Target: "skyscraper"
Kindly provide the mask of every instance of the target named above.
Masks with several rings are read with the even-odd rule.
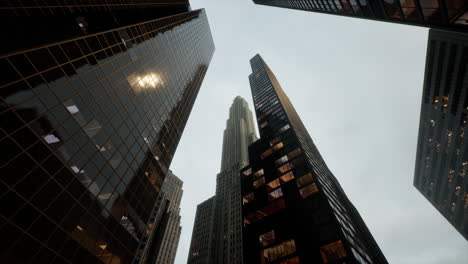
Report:
[[[468,175],[468,150],[465,133],[468,120],[468,35],[459,33],[436,30],[430,30],[426,62],[426,66],[417,152],[414,185],[459,232],[468,240]]]
[[[212,248],[212,244],[214,240],[214,234],[213,229],[215,225],[214,223],[215,207],[215,198],[214,196],[199,204],[197,207],[190,247],[189,254],[187,262],[189,264],[214,264],[213,258],[214,256]]]
[[[252,0],[256,4],[288,8],[321,13],[369,19],[381,21],[448,29],[459,30],[464,31],[468,30],[468,1],[464,0],[303,0],[299,1],[287,0]]]
[[[249,109],[248,104],[242,97],[238,96],[234,100],[229,112],[229,117],[226,123],[226,128],[224,131],[221,170],[217,177],[216,194],[213,198],[214,202],[213,226],[210,230],[213,232],[212,236],[212,241],[208,250],[212,257],[204,261],[194,262],[194,252],[190,251],[189,256],[189,263],[230,263],[235,264],[242,263],[242,227],[241,204],[241,195],[239,173],[240,169],[248,164],[248,146],[256,140],[255,129],[252,114]],[[192,244],[199,244],[199,240],[196,235],[197,225],[204,224],[196,221],[192,238]],[[198,210],[205,208],[200,206],[197,210],[198,217]],[[199,258],[204,258],[203,253]]]
[[[249,77],[260,133],[260,139],[249,146],[250,165],[241,171],[243,214],[244,221],[243,234],[244,264],[268,263],[388,263],[358,212],[348,199],[337,180],[329,170],[290,101],[282,89],[275,76],[260,56],[256,55],[251,59],[252,73]]]
[[[138,262],[146,258],[155,227],[160,226],[157,203],[161,187],[213,53],[214,46],[204,10],[191,11],[187,1],[92,1],[1,1],[0,6],[2,13],[0,26],[8,36],[3,42],[0,58],[1,127],[0,132],[1,159],[0,196],[1,215],[0,219],[1,245],[0,262],[5,263],[86,263],[127,263]]]
[[[182,188],[183,182],[169,170],[162,187],[160,196],[161,200],[167,200],[167,206],[163,206],[158,209],[162,211],[162,220],[160,225],[156,226],[155,237],[151,240],[155,245],[148,251],[153,257],[147,259],[146,263],[159,264],[172,264],[174,263],[180,236],[181,234],[180,217],[180,203],[182,196]]]

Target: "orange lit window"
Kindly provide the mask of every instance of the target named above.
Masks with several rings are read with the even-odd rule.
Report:
[[[263,177],[253,182],[253,184],[254,188],[258,188],[263,185],[265,184],[265,178]]]
[[[265,170],[261,169],[257,171],[253,174],[253,176],[256,180],[257,179],[262,176],[264,175],[264,171]]]
[[[279,149],[283,148],[284,144],[281,142],[279,143],[274,146],[273,146],[272,150],[273,148],[273,151],[277,151]]]
[[[270,146],[272,146],[279,142],[281,139],[281,137],[277,137],[270,142]]]
[[[243,204],[246,204],[254,200],[254,193],[252,192],[248,194],[243,197]]]
[[[293,167],[291,163],[288,163],[281,166],[282,167],[277,168],[278,173],[281,174],[282,174],[292,169]]]
[[[319,191],[315,183],[313,183],[305,187],[300,190],[299,191],[302,197],[305,198]]]
[[[284,200],[281,198],[271,202],[270,204],[260,210],[259,210],[244,217],[244,224],[247,225],[253,223],[262,219],[267,216],[271,215],[285,208],[285,204]]]
[[[283,196],[282,189],[280,188],[277,189],[269,193],[268,196],[269,201],[270,201],[274,200]]]
[[[325,245],[320,248],[320,252],[324,263],[334,262],[341,259],[346,257],[347,255],[345,248],[344,248],[341,240]]]
[[[275,235],[274,230],[272,230],[260,236],[259,237],[259,241],[262,247],[265,247],[270,245],[274,243],[275,241]]]
[[[277,264],[300,264],[300,260],[298,256],[296,256],[291,258],[290,258],[280,262]]]
[[[269,156],[273,153],[272,149],[269,149],[267,150],[260,155],[260,158],[263,159],[267,158]]]
[[[280,187],[280,181],[281,180],[277,179],[273,181],[272,181],[267,184],[267,190],[269,191],[274,189],[278,187],[279,185]]]
[[[296,183],[298,187],[301,187],[306,185],[312,182],[313,180],[312,174],[310,173],[306,173],[308,174],[304,175],[296,180]]]
[[[265,263],[270,263],[282,257],[290,255],[295,253],[296,252],[296,248],[295,241],[291,239],[275,246],[262,250]]]
[[[280,180],[281,184],[285,183],[293,179],[294,179],[294,173],[291,171],[287,173],[280,177]]]

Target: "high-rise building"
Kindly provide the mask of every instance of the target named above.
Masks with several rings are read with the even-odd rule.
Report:
[[[249,165],[241,171],[243,214],[243,252],[245,264],[265,263],[388,263],[358,212],[349,200],[335,177],[329,170],[290,101],[282,89],[273,73],[260,56],[256,55],[251,59],[252,73],[249,77],[260,134],[260,138],[249,147]]]
[[[417,152],[414,185],[457,230],[468,240],[468,175],[468,149],[465,132],[468,125],[468,38],[467,34],[437,30],[430,30],[426,62],[426,66]]]
[[[180,203],[182,196],[182,188],[183,182],[169,170],[161,190],[160,201],[167,200],[167,206],[162,206],[158,208],[161,210],[162,220],[159,225],[155,227],[154,238],[150,239],[155,245],[149,248],[149,256],[145,261],[152,264],[172,264],[174,263],[181,232],[180,219]]]
[[[168,206],[157,202],[164,179],[214,51],[214,46],[204,9],[191,11],[187,1],[131,0],[96,1],[92,0],[62,1],[45,0],[41,1],[0,1],[0,26],[6,37],[1,46],[0,73],[0,145],[2,150],[0,181],[0,231],[2,235],[0,263],[135,263],[146,259],[153,232],[163,218],[158,216],[159,208],[155,205]]]
[[[188,264],[214,264],[213,257],[212,244],[214,240],[214,231],[213,233],[215,214],[215,198],[214,196],[199,204],[197,207],[193,230],[192,235],[190,249],[189,248]]]
[[[464,0],[298,0],[252,0],[256,4],[308,11],[329,14],[369,19],[381,21],[448,29],[459,30],[464,31],[468,30],[468,1]]]
[[[239,171],[248,164],[248,146],[256,140],[255,129],[252,113],[249,109],[248,104],[242,97],[238,96],[234,100],[229,112],[229,117],[226,123],[226,129],[224,129],[221,169],[220,173],[217,176],[216,195],[213,197],[214,201],[214,216],[212,233],[212,241],[208,250],[212,256],[205,261],[191,262],[195,259],[194,252],[189,253],[189,263],[211,263],[242,264],[242,222],[241,209],[242,211]],[[195,236],[195,231],[193,232],[192,243],[199,243]],[[197,229],[197,220],[193,230]],[[204,255],[200,255],[199,259],[204,258]],[[200,207],[196,210],[201,210],[205,207]]]

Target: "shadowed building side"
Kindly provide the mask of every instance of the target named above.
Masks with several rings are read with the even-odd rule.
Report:
[[[297,113],[272,72],[260,56],[256,55],[250,60],[253,72],[249,77],[261,138],[249,146],[249,165],[241,171],[243,214],[243,251],[245,264],[292,263],[387,263],[386,259],[357,211],[348,199],[334,175],[330,172]]]

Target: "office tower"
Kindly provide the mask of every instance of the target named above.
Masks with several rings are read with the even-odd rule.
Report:
[[[137,263],[147,258],[155,227],[160,224],[157,203],[161,187],[213,53],[214,46],[204,10],[191,11],[187,1],[160,1],[156,0],[136,1],[45,1],[1,1],[0,6],[2,13],[0,26],[8,36],[3,42],[0,58],[1,77],[0,82],[1,114],[0,144],[2,151],[0,181],[0,204],[1,208],[0,229],[2,235],[0,263]]]
[[[426,62],[426,66],[417,151],[414,185],[459,232],[468,240],[468,179],[466,175],[468,170],[468,150],[465,133],[468,120],[468,35],[459,33],[436,30],[430,30]]]
[[[249,77],[260,133],[260,139],[249,146],[250,165],[243,169],[241,173],[244,226],[243,225],[244,264],[265,263],[388,263],[358,212],[348,199],[337,180],[329,170],[290,101],[282,89],[275,76],[260,56],[256,55],[251,59],[252,73]]]
[[[214,197],[214,209],[212,235],[213,240],[210,245],[209,251],[211,255],[210,263],[230,263],[235,264],[242,263],[242,234],[241,197],[239,171],[248,164],[248,146],[256,140],[255,130],[253,118],[247,102],[241,97],[237,96],[230,108],[229,115],[223,135],[223,142],[221,170],[217,177],[216,194]],[[189,263],[207,263],[209,262],[198,260],[201,262],[191,262],[191,259],[195,259],[194,252],[190,252],[189,259]],[[192,243],[199,243],[194,234],[192,239]],[[195,221],[194,231],[197,229],[197,221]]]
[[[321,13],[376,20],[380,21],[406,24],[464,31],[468,30],[468,1],[464,0],[301,0],[253,0],[255,4],[288,8]]]
[[[214,240],[213,235],[214,237],[213,227],[214,229],[215,201],[215,197],[213,196],[197,206],[196,214],[194,224],[189,252],[187,264],[214,264],[213,257],[212,244]]]
[[[182,195],[182,188],[183,182],[169,170],[161,190],[161,194],[162,200],[167,200],[167,205],[159,208],[162,212],[163,218],[160,225],[156,226],[154,242],[154,250],[150,247],[149,253],[155,258],[148,258],[147,263],[166,264],[174,264],[178,244],[181,232],[180,219],[180,203]]]

